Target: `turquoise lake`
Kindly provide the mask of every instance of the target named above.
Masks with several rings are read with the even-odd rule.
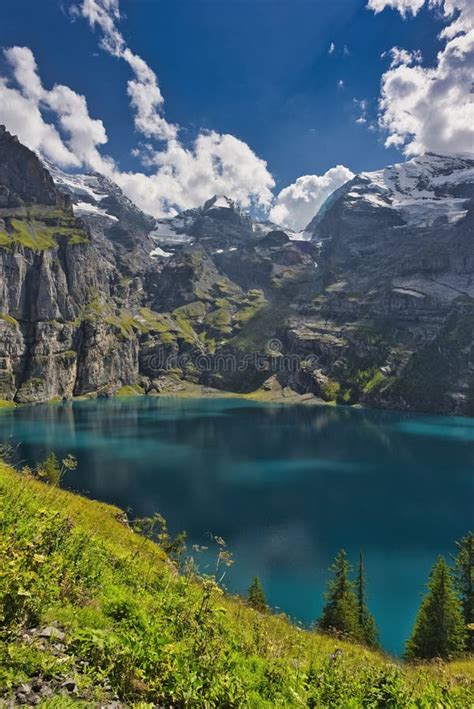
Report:
[[[239,399],[203,399],[137,398],[92,401],[6,410],[0,414],[0,440],[18,444],[18,460],[33,463],[54,450],[60,457],[70,452],[78,458],[78,468],[64,481],[67,487],[116,504],[139,516],[161,511],[173,532],[186,529],[189,544],[210,545],[209,533],[223,536],[236,561],[223,581],[231,592],[245,593],[254,574],[260,575],[270,604],[309,625],[319,616],[328,567],[339,548],[345,547],[354,563],[361,547],[365,553],[368,582],[368,603],[377,620],[384,648],[399,654],[410,631],[430,567],[438,555],[453,553],[454,541],[474,526],[474,419],[446,418],[344,408],[261,404]],[[213,564],[209,550],[199,561],[202,571]]]

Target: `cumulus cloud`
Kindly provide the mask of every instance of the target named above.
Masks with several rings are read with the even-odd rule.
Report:
[[[422,63],[422,55],[420,50],[416,50],[411,52],[405,49],[396,46],[393,47],[387,52],[382,53],[381,57],[384,58],[387,56],[391,57],[390,68],[394,68],[400,65],[410,66],[410,65]]]
[[[275,222],[295,231],[302,231],[309,223],[316,214],[328,196],[335,190],[355,176],[346,166],[338,165],[320,176],[316,175],[308,175],[300,177],[292,184],[285,188],[278,194],[275,204],[270,213],[270,218]]]
[[[169,142],[166,150],[148,153],[147,162],[157,167],[155,174],[148,175],[138,172],[117,173],[114,178],[128,196],[144,210],[157,216],[168,215],[187,208],[199,206],[214,194],[228,194],[244,207],[248,207],[253,203],[265,208],[269,207],[273,199],[274,180],[269,173],[265,162],[256,157],[248,145],[233,136],[212,133],[199,135],[192,148],[185,148],[176,140]]]
[[[408,52],[397,47],[391,50],[392,61],[389,70],[383,74],[381,82],[380,111],[379,123],[387,132],[386,146],[399,146],[408,156],[429,151],[443,153],[474,152],[474,106],[472,88],[472,80],[474,68],[474,3],[470,0],[429,0],[429,7],[440,9],[448,24],[440,34],[440,39],[446,43],[438,54],[434,66],[421,66],[421,54],[417,52]],[[388,0],[370,0],[368,7],[378,12],[385,7],[393,7],[405,15],[409,4],[412,14],[416,14],[424,3],[413,0],[401,3]]]
[[[4,55],[11,69],[17,88],[9,85],[5,78],[0,79],[0,120],[13,130],[25,144],[64,167],[78,167],[83,163],[95,169],[105,171],[111,161],[104,161],[97,148],[108,141],[103,122],[90,117],[85,98],[65,86],[57,84],[50,91],[44,88],[41,81],[34,56],[28,47],[14,47],[4,50]],[[43,112],[51,112],[55,114],[58,126],[63,130],[61,134],[56,126],[46,121]]]
[[[16,89],[9,87],[5,79],[0,78],[0,123],[5,125],[18,136],[21,142],[63,167],[77,167],[81,164],[64,143],[55,126],[48,123],[44,120],[36,102],[24,96]]]
[[[380,13],[386,8],[398,10],[403,17],[410,13],[414,16],[416,15],[424,4],[426,0],[369,0],[367,5],[368,9],[372,10],[376,13]]]
[[[97,28],[102,32],[101,47],[114,57],[124,60],[132,70],[134,76],[128,83],[127,89],[134,115],[135,128],[146,138],[163,141],[166,145],[155,148],[151,142],[147,144],[144,152],[136,151],[134,155],[142,157],[143,164],[154,169],[153,174],[115,172],[114,178],[129,197],[143,209],[156,216],[172,214],[177,210],[198,206],[215,193],[229,194],[244,207],[255,204],[268,209],[273,198],[272,191],[275,183],[264,161],[257,157],[247,144],[231,135],[222,135],[211,131],[199,134],[191,146],[184,146],[178,138],[179,127],[168,122],[164,116],[164,99],[155,73],[147,63],[129,48],[117,26],[120,19],[119,0],[82,0],[75,8],[75,14],[86,19],[92,28]]]
[[[0,78],[0,120],[28,146],[63,167],[84,167],[98,171],[116,181],[130,198],[142,209],[158,217],[173,214],[177,211],[200,205],[215,193],[228,194],[245,207],[255,204],[268,209],[273,199],[274,181],[264,161],[256,156],[247,144],[230,135],[221,135],[214,132],[202,133],[190,147],[184,147],[176,138],[170,137],[164,149],[156,150],[151,143],[146,145],[144,162],[154,170],[153,174],[121,172],[111,157],[102,154],[101,149],[107,142],[107,134],[102,121],[90,117],[86,98],[64,85],[55,85],[50,91],[43,86],[33,53],[27,47],[14,47],[4,51],[15,85]],[[56,125],[47,122],[44,117],[54,113]]]

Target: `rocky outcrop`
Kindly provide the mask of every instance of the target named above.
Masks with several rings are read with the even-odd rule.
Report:
[[[96,246],[86,225],[74,216],[70,199],[57,189],[51,177],[38,158],[3,129],[0,133],[0,179],[10,195],[8,205],[0,209],[0,398],[28,403],[96,391],[106,384],[113,388],[136,381],[138,374],[137,356],[118,344],[115,327],[101,321],[98,314],[107,312],[113,301],[114,284],[118,276],[112,263],[107,261]]]
[[[17,138],[9,133],[4,126],[0,126],[0,208],[16,207],[34,203],[65,208],[70,204],[68,198],[57,190],[51,177],[48,172],[44,170],[40,161],[34,153],[20,143]]]

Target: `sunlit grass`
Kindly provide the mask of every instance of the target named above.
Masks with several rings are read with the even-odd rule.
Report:
[[[220,707],[224,706],[273,707],[307,706],[322,707],[468,707],[474,700],[474,664],[471,660],[420,666],[404,666],[387,656],[345,641],[295,627],[284,616],[257,613],[242,600],[224,595],[213,579],[199,577],[190,565],[182,574],[157,544],[131,530],[123,512],[112,505],[96,502],[46,484],[0,463],[0,614],[9,618],[0,635],[0,690],[5,692],[35,674],[73,675],[83,697],[96,701],[101,695],[104,675],[114,690],[130,705],[153,701],[166,706]],[[66,658],[59,663],[55,656],[19,641],[23,627],[57,621],[66,634]],[[78,671],[76,657],[88,657],[88,672]],[[70,706],[49,700],[45,706]]]

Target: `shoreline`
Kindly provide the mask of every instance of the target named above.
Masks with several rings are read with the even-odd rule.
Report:
[[[155,398],[161,397],[183,399],[203,398],[210,399],[226,399],[230,398],[247,400],[261,403],[300,404],[318,406],[335,406],[336,402],[326,401],[310,393],[304,394],[299,394],[288,388],[282,388],[278,385],[267,388],[263,387],[252,392],[244,393],[221,390],[183,380],[177,382],[168,382],[160,392],[146,393],[131,385],[123,387],[112,393],[106,393],[99,391],[68,398],[55,398],[45,401],[22,403],[0,400],[0,411],[11,411],[17,408],[44,405],[57,405],[69,402],[90,401],[104,398],[108,399]],[[351,408],[363,408],[355,405]]]
[[[107,391],[101,390],[73,397],[65,398],[55,397],[49,400],[23,403],[0,399],[0,414],[20,408],[48,405],[49,406],[102,399],[164,398],[187,399],[238,399],[260,403],[322,407],[341,407],[356,410],[378,411],[382,412],[437,417],[442,417],[461,420],[474,421],[474,417],[450,412],[440,412],[412,409],[399,409],[387,407],[366,406],[360,403],[352,404],[338,404],[335,400],[327,401],[310,393],[299,394],[288,387],[283,388],[274,380],[251,392],[245,393],[222,390],[184,380],[168,379],[161,390],[147,393],[139,385],[126,385],[114,391]]]

